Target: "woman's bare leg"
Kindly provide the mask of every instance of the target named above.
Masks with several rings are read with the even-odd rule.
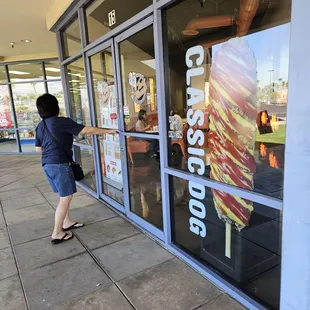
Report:
[[[52,236],[53,239],[61,239],[65,234],[62,229],[63,229],[64,220],[68,212],[70,205],[71,199],[72,201],[73,195],[65,197],[61,197],[58,205],[55,212],[55,224]],[[70,232],[66,238],[66,239],[71,237],[71,233]]]
[[[70,214],[70,204],[66,214],[63,224],[63,228],[65,228],[65,229],[69,227],[70,227],[76,223],[76,222],[71,219]],[[80,227],[84,226],[83,225],[84,224],[79,224],[76,224],[75,228]],[[72,198],[70,201],[71,202]]]

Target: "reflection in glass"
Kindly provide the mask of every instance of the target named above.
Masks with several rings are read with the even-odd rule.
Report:
[[[162,209],[161,184],[159,164],[159,157],[152,155],[154,146],[158,148],[158,140],[152,139],[153,140],[140,139],[132,137],[127,137],[127,148],[129,183],[130,187],[131,211],[148,222],[160,229],[163,230]]]
[[[82,166],[85,177],[81,182],[82,183],[94,191],[96,191],[96,182],[95,173],[94,162],[93,151],[88,149],[84,149],[77,146],[74,146],[74,153],[75,161],[81,165]]]
[[[124,204],[123,187],[123,174],[122,167],[120,146],[119,135],[105,134],[102,138],[98,138],[100,151],[100,157],[101,167],[103,186],[103,193],[123,205]]]
[[[18,152],[15,130],[13,129],[9,129],[11,130],[0,130],[0,152]]]
[[[20,129],[19,132],[20,141],[22,152],[35,152],[35,129]]]
[[[158,114],[156,92],[155,65],[154,52],[153,27],[151,26],[132,36],[119,44],[120,50],[120,55],[122,73],[123,95],[123,100],[124,118],[127,131],[143,131],[149,133],[158,134]],[[147,116],[145,119],[139,119],[139,111],[145,111]]]
[[[71,56],[75,54],[79,51],[81,50],[81,43],[80,30],[79,23],[77,18],[75,18],[71,24],[66,28],[62,34],[63,38],[64,51],[64,55],[67,57]]]
[[[5,82],[6,80],[6,75],[5,68],[4,66],[0,66],[0,83]]]
[[[4,85],[0,85],[0,129],[3,129],[10,128],[14,127],[14,121],[13,112],[11,106],[10,98],[8,88],[8,86]]]
[[[182,128],[169,130],[168,135],[170,139],[169,166],[188,171],[188,164],[180,168],[181,157],[185,156],[186,160],[191,157],[199,156],[205,166],[204,170],[211,165],[212,170],[211,179],[278,198],[282,198],[283,182],[288,72],[290,17],[290,5],[278,4],[271,12],[262,2],[252,8],[245,22],[240,2],[232,2],[230,7],[220,4],[221,16],[213,16],[212,3],[205,3],[202,7],[192,0],[187,0],[170,7],[165,14],[166,31],[165,43],[168,47],[167,60],[170,100],[167,110],[175,113],[169,115],[169,123],[175,122],[174,114],[178,116],[179,122],[183,122]],[[243,22],[236,25],[230,15],[234,10],[239,12],[239,17]],[[189,147],[198,149],[195,154],[185,154]],[[192,136],[196,131],[196,137]]]
[[[65,106],[63,90],[62,83],[61,81],[57,81],[53,82],[47,82],[48,92],[56,97],[59,103],[60,112],[60,116],[65,117],[66,117],[66,113]]]
[[[61,79],[60,68],[59,62],[57,61],[46,61],[45,64],[46,78],[49,80],[57,79]]]
[[[87,126],[91,126],[90,120],[90,116],[88,96],[87,91],[85,79],[84,66],[83,60],[81,58],[67,66],[67,76],[69,84],[69,90],[71,99],[72,119],[78,123]],[[77,142],[89,144],[92,138],[85,136],[79,135],[76,139]]]
[[[11,83],[12,82],[31,81],[38,80],[42,80],[44,79],[43,74],[43,70],[41,62],[35,63],[36,62],[32,63],[27,63],[13,64],[8,66],[9,74]]]
[[[89,43],[97,39],[124,22],[152,4],[152,0],[126,0],[126,7],[124,10],[124,2],[121,0],[96,0],[86,9]]]
[[[107,48],[107,49],[91,57],[92,75],[95,98],[96,124],[100,127],[110,129],[118,129],[119,120],[118,103],[116,96],[116,89],[112,56],[111,52],[111,48]],[[100,150],[100,157],[103,186],[102,192],[122,205],[124,204],[123,187],[123,173],[122,168],[119,135],[105,134],[98,139]]]
[[[242,199],[222,192],[224,199],[220,210],[216,208],[218,192],[193,182],[170,176],[170,193],[172,216],[172,234],[173,242],[207,266],[213,268],[224,277],[252,296],[274,308],[279,309],[281,248],[281,225],[280,212],[260,204],[247,201],[251,208],[252,212],[248,212],[248,219],[247,224],[242,230],[231,229],[231,239],[227,238],[227,227],[223,215],[224,209],[228,214],[235,213],[233,201]],[[241,212],[235,217],[235,221],[243,221]],[[226,256],[230,250],[230,258]]]
[[[36,98],[45,93],[44,83],[26,83],[24,84],[12,84],[12,89],[15,107],[17,119],[18,127],[21,128],[33,128],[40,122],[40,117],[37,111],[36,104]]]
[[[97,126],[104,128],[114,129],[118,129],[118,102],[116,96],[116,89],[112,56],[111,52],[111,48],[107,48],[107,49],[91,57],[92,73],[93,84],[95,97],[95,105],[97,120]]]

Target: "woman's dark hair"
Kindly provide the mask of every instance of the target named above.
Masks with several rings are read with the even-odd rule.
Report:
[[[55,96],[47,93],[37,98],[36,104],[38,112],[41,118],[44,119],[55,116],[58,116],[60,111],[58,101]]]
[[[139,112],[138,117],[138,119],[142,121],[143,120],[143,116],[147,113],[146,110],[141,109]]]

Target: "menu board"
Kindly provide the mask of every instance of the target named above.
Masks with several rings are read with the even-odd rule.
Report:
[[[123,183],[122,174],[121,157],[119,140],[118,135],[112,135],[106,134],[106,138],[103,142],[104,146],[104,156],[106,171],[106,177],[118,183]]]
[[[101,127],[105,128],[116,129],[118,128],[118,103],[116,98],[114,82],[98,81],[97,84],[97,88],[100,110]]]

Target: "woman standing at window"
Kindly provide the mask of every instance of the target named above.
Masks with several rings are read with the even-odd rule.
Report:
[[[67,233],[66,231],[84,226],[84,224],[73,221],[70,217],[69,213],[70,203],[77,190],[73,173],[69,161],[73,156],[72,145],[73,147],[73,136],[84,134],[97,135],[107,133],[113,133],[116,131],[92,127],[86,127],[73,121],[69,118],[59,117],[59,105],[57,99],[53,95],[45,94],[38,98],[36,103],[39,115],[43,120],[38,125],[36,129],[36,151],[42,153],[42,163],[43,169],[54,192],[59,194],[60,200],[55,212],[55,218],[54,229],[52,235],[52,243],[56,244],[74,238],[71,232]]]

